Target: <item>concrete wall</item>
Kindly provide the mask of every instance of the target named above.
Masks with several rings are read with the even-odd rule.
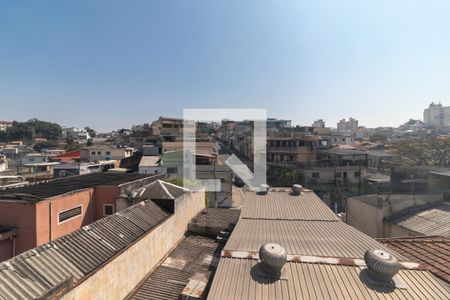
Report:
[[[384,222],[384,228],[385,236],[388,237],[404,237],[419,236],[423,236],[423,234],[410,230],[392,223],[386,220]]]
[[[108,204],[114,205],[114,211],[117,211],[116,203],[116,199],[117,199],[120,193],[120,188],[116,186],[97,186],[94,191],[94,220],[96,221],[101,219],[105,217],[103,214],[103,205]]]
[[[347,223],[368,235],[375,238],[379,238],[395,236],[401,236],[401,234],[406,234],[403,236],[412,236],[407,230],[405,231],[400,228],[392,228],[391,225],[385,226],[385,219],[398,214],[403,214],[417,207],[431,205],[438,202],[443,201],[443,194],[381,194],[379,195],[373,194],[347,198],[347,202],[346,213]],[[414,235],[419,235],[414,233]]]
[[[2,240],[0,242],[0,262],[7,260],[13,257],[13,253],[12,255],[13,249],[13,240],[9,238],[8,239]]]
[[[83,282],[61,298],[73,300],[80,299],[122,299],[130,293],[140,282],[165,256],[177,243],[184,235],[190,220],[205,208],[204,192],[195,192],[186,194],[175,201],[175,213],[111,261],[89,277]]]

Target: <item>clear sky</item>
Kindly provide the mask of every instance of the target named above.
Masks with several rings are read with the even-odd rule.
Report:
[[[356,117],[365,126],[397,126],[411,118],[422,118],[423,109],[433,100],[450,106],[450,0],[329,0],[325,1],[201,0],[172,1],[168,0],[123,0],[34,1],[4,0],[0,2],[0,120],[26,120],[33,117],[66,125],[90,126],[99,130],[108,130],[151,121],[161,115],[177,117],[182,115],[182,109],[196,107],[267,108],[269,116],[292,119],[295,124],[310,125],[314,119],[321,118],[334,127],[340,118]]]

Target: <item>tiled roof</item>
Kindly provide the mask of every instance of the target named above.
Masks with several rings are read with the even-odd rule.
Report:
[[[138,286],[129,299],[140,300],[149,299],[160,300],[180,299],[180,294],[191,278],[195,278],[208,282],[212,272],[215,270],[217,260],[220,254],[220,250],[214,240],[202,237],[194,236],[189,236],[182,241],[169,255],[163,263],[159,266]]]
[[[424,264],[433,274],[450,283],[450,239],[442,237],[408,237],[406,238],[393,238],[379,239],[379,241],[396,252],[413,261]]]
[[[400,260],[406,260],[401,255],[397,255],[373,239],[352,227],[340,221],[333,222],[323,221],[271,220],[241,219],[235,228],[224,249],[225,250],[231,250],[257,252],[262,245],[268,243],[276,243],[284,247],[289,255],[310,255],[328,257],[363,258],[364,254],[367,249],[383,249],[395,255]]]
[[[448,289],[434,278],[432,274],[426,271],[412,270],[401,270],[397,275],[400,281],[407,285],[406,289],[373,285],[361,279],[363,271],[360,267],[311,263],[300,263],[290,262],[286,263],[282,278],[275,281],[264,275],[256,259],[221,258],[207,299],[221,300],[258,299],[272,299],[276,300],[293,299],[344,299],[348,300],[373,299],[417,299],[424,300],[449,299],[450,293]]]
[[[340,220],[338,216],[331,211],[327,206],[314,192],[306,191],[297,196],[283,190],[270,189],[270,191],[266,194],[259,194],[252,191],[246,191],[245,194],[244,204],[241,216],[242,218],[261,219],[300,220],[314,220],[333,221]]]
[[[46,244],[28,251],[0,264],[0,299],[4,300],[27,299],[37,299],[72,276],[75,285],[107,261],[133,244],[137,239],[145,234],[170,215],[151,201],[144,201],[126,209],[84,227],[78,230]]]
[[[434,236],[441,236],[450,237],[450,202],[444,202],[434,207],[422,210],[416,211],[404,216],[397,217],[391,218],[389,221],[397,225],[405,228],[415,232],[419,235]]]

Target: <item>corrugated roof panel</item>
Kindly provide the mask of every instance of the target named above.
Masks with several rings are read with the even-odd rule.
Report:
[[[130,297],[129,299],[138,300],[147,299],[164,300],[173,299],[175,300],[180,299],[180,294],[193,276],[199,276],[203,278],[207,281],[213,268],[208,258],[215,254],[219,256],[218,245],[214,240],[197,236],[188,236],[169,254],[168,258],[175,260],[181,260],[186,263],[177,267],[162,265],[158,266],[138,287]]]
[[[33,299],[38,298],[68,278],[72,277],[75,283],[104,263],[169,216],[161,208],[151,201],[145,201],[120,212],[84,227],[83,228],[37,248],[33,249],[0,264],[0,299],[4,300],[19,299]]]
[[[407,285],[407,289],[377,286],[366,282],[360,277],[362,268],[350,266],[288,262],[284,268],[282,278],[277,280],[266,277],[260,267],[257,260],[232,258],[221,258],[208,298],[216,300],[241,299],[346,299],[426,299],[449,299],[450,293],[447,287],[438,281],[428,271],[408,270],[402,270],[396,275],[400,281]]]
[[[419,211],[400,217],[391,219],[391,222],[415,232],[425,235],[430,236],[441,236],[450,237],[450,203],[445,202],[435,207]]]
[[[335,222],[321,221],[268,220],[241,219],[238,223],[223,250],[245,251],[258,252],[261,246],[266,243],[276,243],[284,247],[288,254],[297,255],[305,255],[329,257],[363,258],[367,249],[383,249],[391,253],[399,259],[406,259],[397,254],[363,233],[340,221]]]
[[[259,194],[252,191],[246,191],[244,195],[244,201],[241,216],[241,218],[254,219],[269,219],[292,220],[311,220],[334,221],[340,220],[338,216],[332,212],[322,200],[314,193],[309,191],[305,191],[299,196],[283,191],[270,190],[267,194]]]

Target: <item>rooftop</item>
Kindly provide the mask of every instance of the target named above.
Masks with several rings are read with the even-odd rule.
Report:
[[[94,174],[90,174],[77,176],[65,177],[36,184],[17,188],[12,188],[0,191],[0,199],[8,200],[12,200],[33,202],[78,190],[89,188],[102,185],[119,185],[141,179],[152,177],[148,175],[132,174],[106,173],[96,173]]]
[[[300,220],[314,220],[333,221],[340,220],[338,216],[332,212],[320,198],[313,192],[305,189],[300,195],[293,195],[289,189],[277,188],[271,188],[267,194],[260,194],[253,191],[246,191],[244,194],[244,204],[241,216],[243,218],[259,219]]]
[[[417,237],[391,238],[379,239],[378,241],[393,250],[411,260],[425,265],[433,274],[444,280],[448,283],[450,283],[450,238],[435,237]]]
[[[401,216],[390,218],[390,222],[415,232],[419,235],[434,236],[442,236],[450,238],[450,202],[442,202],[434,207],[417,210]]]
[[[148,199],[165,199],[167,200],[172,199],[172,200],[177,198],[184,194],[188,190],[184,188],[165,181],[159,180],[155,180],[157,181],[151,183],[140,190],[138,196],[139,198]]]
[[[220,254],[220,249],[213,239],[196,236],[190,236],[185,238],[153,272],[151,272],[135,290],[128,299],[142,300],[145,299],[164,300],[168,299],[178,300],[184,289],[191,279],[195,279],[207,283],[217,265],[217,261]]]
[[[154,167],[159,166],[160,157],[158,156],[142,156],[141,160],[139,164],[139,167]]]
[[[238,222],[241,210],[237,209],[221,208],[208,208],[203,211],[195,218],[192,221],[189,225],[188,230],[192,233],[211,236],[217,236],[221,230],[227,229],[227,230],[231,231],[235,226]]]
[[[224,249],[207,299],[366,299],[448,299],[450,294],[449,288],[426,270],[422,269],[421,265],[408,259],[342,222],[334,214],[314,193],[304,190],[300,196],[294,196],[288,191],[272,189],[265,195],[259,195],[254,192],[246,192],[241,216]],[[400,270],[391,281],[387,283],[375,280],[370,276],[363,258],[368,249],[379,249],[390,253],[399,260]],[[277,243],[286,250],[286,262],[279,276],[275,276],[263,270],[258,251],[261,246],[268,243]]]
[[[53,241],[28,251],[0,264],[0,299],[4,300],[17,299],[38,299],[59,285],[65,280],[72,277],[75,286],[105,263],[129,247],[138,239],[167,218],[169,214],[151,201],[147,200],[93,223]]]

